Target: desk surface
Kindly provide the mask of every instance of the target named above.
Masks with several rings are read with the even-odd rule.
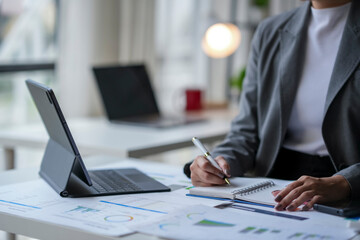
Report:
[[[223,139],[230,128],[230,122],[237,112],[228,110],[220,110],[218,111],[205,111],[194,115],[208,117],[207,121],[170,128],[159,129],[110,123],[105,118],[81,119],[68,120],[68,124],[75,140],[82,154],[102,154],[120,157],[140,157],[159,153],[184,147],[192,146],[191,138],[196,136],[204,142],[213,142]],[[34,125],[25,125],[14,128],[6,129],[0,131],[0,144],[6,148],[27,147],[44,148],[48,139],[48,136],[43,125],[39,123]]]
[[[63,240],[64,239],[91,240],[103,240],[118,239],[120,238],[99,235],[82,230],[59,225],[52,223],[37,220],[0,212],[0,230],[8,232],[22,235],[34,238],[43,239]],[[38,168],[32,168],[26,169],[11,170],[0,172],[0,186],[29,181],[39,179]],[[157,237],[136,233],[126,236],[122,236],[121,239],[128,240],[157,239],[160,239]],[[91,160],[96,162],[97,159],[103,161],[105,157],[94,156],[96,157],[91,157]],[[131,163],[138,164],[140,163],[131,159]],[[141,164],[150,165],[155,163],[144,163],[140,162]],[[115,160],[112,158],[108,158],[110,162]],[[88,159],[84,159],[86,163]],[[130,164],[128,160],[126,164]]]
[[[81,239],[79,240],[86,239],[118,239],[120,238],[104,236],[93,233],[73,227],[68,227],[59,224],[27,218],[17,214],[17,215],[0,212],[0,230],[6,231],[31,237],[43,239]],[[0,185],[5,185],[33,180],[39,178],[37,174],[38,169],[34,169],[12,170],[0,173]],[[133,166],[146,169],[153,171],[162,167],[167,169],[167,174],[176,174],[181,172],[181,168],[179,167],[164,166],[163,164],[146,162],[142,161],[136,161],[133,160],[129,161],[124,161],[112,166],[119,165],[116,167],[123,166],[127,166],[130,164]],[[157,239],[159,238],[137,233],[121,237],[121,239]],[[196,204],[196,198],[189,200]],[[324,214],[324,220],[330,217]],[[359,239],[359,237],[355,237],[354,239]],[[105,157],[101,157],[102,160]],[[208,198],[206,201],[210,201]]]

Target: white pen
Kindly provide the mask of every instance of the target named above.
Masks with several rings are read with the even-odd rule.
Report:
[[[222,170],[218,164],[211,155],[200,141],[198,138],[194,137],[193,136],[192,141],[196,147],[198,147],[204,155],[205,158],[215,167],[221,171],[223,171]],[[224,175],[224,179],[226,183],[230,185],[230,181],[225,177],[225,173]]]

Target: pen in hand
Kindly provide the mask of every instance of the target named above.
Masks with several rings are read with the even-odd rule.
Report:
[[[215,167],[221,171],[223,171],[222,170],[218,164],[211,155],[200,141],[198,138],[194,137],[193,136],[192,141],[196,147],[198,147],[204,155],[205,158]],[[225,177],[225,173],[224,175],[224,179],[226,183],[230,185],[230,181]]]

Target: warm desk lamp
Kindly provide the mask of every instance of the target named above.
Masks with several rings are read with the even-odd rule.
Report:
[[[239,45],[241,40],[241,36],[239,28],[233,24],[229,23],[217,23],[210,26],[207,30],[202,40],[202,46],[203,50],[209,57],[216,58],[223,58],[229,56],[235,52]]]

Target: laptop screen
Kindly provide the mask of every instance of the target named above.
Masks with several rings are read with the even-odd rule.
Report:
[[[159,114],[159,112],[151,85],[150,80],[144,65],[133,65],[131,66],[110,66],[94,67],[93,69],[99,89],[100,93],[102,97],[106,112],[110,120],[114,120],[141,116],[155,114]]]

